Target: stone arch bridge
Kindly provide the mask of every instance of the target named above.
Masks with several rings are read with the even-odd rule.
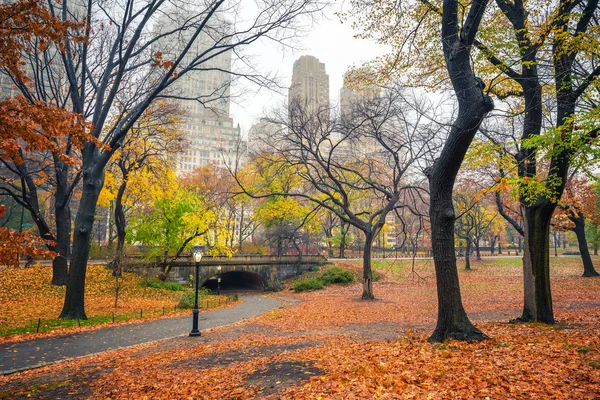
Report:
[[[278,291],[284,288],[283,281],[287,279],[315,269],[328,262],[326,257],[319,255],[307,255],[303,256],[291,255],[281,256],[236,256],[232,257],[218,256],[214,257],[208,256],[203,257],[200,266],[199,285],[204,285],[210,278],[220,274],[224,281],[228,279],[234,279],[238,281],[245,281],[255,288],[260,288],[266,291]],[[190,257],[182,257],[172,264],[172,280],[189,281],[189,276],[195,273],[195,264]]]

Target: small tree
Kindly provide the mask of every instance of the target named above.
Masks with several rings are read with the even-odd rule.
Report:
[[[300,185],[269,193],[249,193],[253,196],[291,196],[308,200],[318,207],[332,212],[345,224],[354,226],[364,234],[363,269],[363,299],[373,299],[371,260],[371,251],[374,240],[384,225],[387,214],[400,207],[414,208],[415,203],[423,200],[424,189],[408,182],[409,171],[432,152],[433,140],[432,132],[422,124],[421,115],[416,108],[418,103],[408,101],[399,89],[391,89],[380,96],[367,96],[353,104],[352,111],[339,118],[331,117],[331,109],[322,107],[318,110],[309,110],[299,101],[292,101],[287,114],[275,116],[270,122],[283,126],[282,130],[265,144],[271,148],[272,156],[263,156],[272,167],[292,171],[292,175],[300,180]]]

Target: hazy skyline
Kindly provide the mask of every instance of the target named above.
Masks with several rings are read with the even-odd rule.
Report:
[[[338,5],[328,9],[325,17],[315,22],[314,29],[297,43],[298,51],[287,50],[283,52],[274,43],[264,44],[258,44],[249,48],[249,53],[253,54],[259,67],[263,68],[263,73],[276,73],[285,88],[278,93],[265,90],[255,93],[256,88],[250,88],[250,93],[243,97],[235,100],[231,105],[231,116],[236,124],[240,124],[244,137],[252,125],[269,110],[287,104],[287,89],[291,83],[292,70],[294,61],[303,55],[312,55],[325,65],[330,82],[330,103],[335,106],[339,103],[339,92],[343,83],[343,75],[350,67],[371,59],[385,52],[386,47],[371,41],[355,39],[354,35],[358,32],[353,31],[349,23],[341,24],[338,17],[333,14],[341,9]]]

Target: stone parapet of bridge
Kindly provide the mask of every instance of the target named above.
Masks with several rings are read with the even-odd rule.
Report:
[[[231,273],[248,275],[248,279],[260,280],[263,291],[276,291],[284,289],[283,280],[300,275],[305,272],[311,271],[328,262],[327,258],[321,255],[313,255],[297,256],[283,255],[281,256],[236,256],[232,257],[220,256],[204,256],[200,264],[199,284],[203,285],[207,280],[219,273],[223,275]],[[190,275],[194,274],[194,268],[195,264],[190,256],[182,256],[172,264],[172,279],[183,281],[189,280]],[[147,272],[154,273],[152,270]]]

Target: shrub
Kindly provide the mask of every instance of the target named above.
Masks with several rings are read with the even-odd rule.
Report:
[[[311,290],[316,290],[323,289],[324,285],[321,279],[317,277],[310,277],[299,281],[295,284],[294,284],[293,288],[295,292],[299,292]]]
[[[192,309],[194,305],[195,295],[195,291],[186,291],[184,295],[182,296],[178,305],[179,308]],[[200,299],[210,294],[210,290],[206,288],[200,288],[198,293],[199,301],[200,303]]]
[[[159,289],[164,289],[172,291],[183,291],[186,289],[181,284],[177,282],[167,281],[162,281],[157,278],[153,277],[142,281],[142,285],[148,287]]]
[[[351,271],[343,269],[339,267],[333,267],[326,269],[323,273],[321,277],[321,281],[326,285],[337,283],[350,283],[354,281],[354,276]]]

